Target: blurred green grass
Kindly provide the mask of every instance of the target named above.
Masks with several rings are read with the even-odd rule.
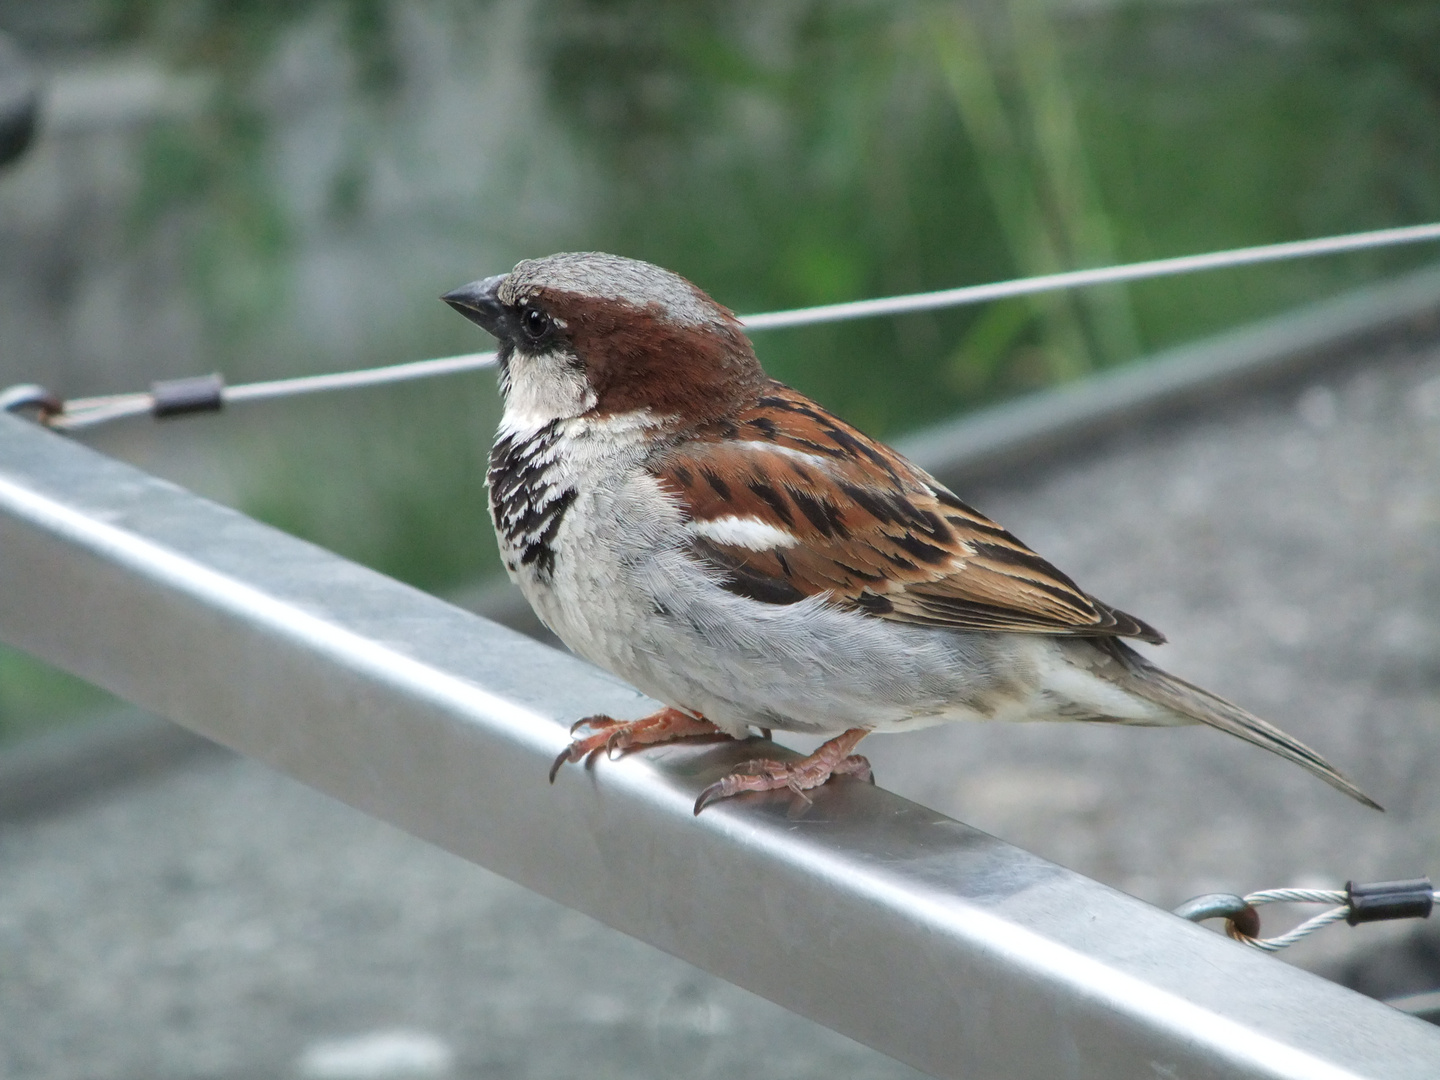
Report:
[[[551,250],[608,249],[674,267],[737,311],[757,311],[952,286],[1118,260],[1127,261],[1440,219],[1440,5],[1415,0],[1081,5],[1005,0],[985,4],[540,0],[533,4],[291,0],[108,0],[95,46],[142,51],[215,80],[216,95],[201,116],[159,122],[143,138],[128,228],[137,245],[158,234],[181,236],[190,293],[210,351],[195,364],[239,378],[374,363],[489,347],[432,299],[445,288]],[[1411,248],[1190,277],[991,306],[756,335],[766,367],[878,436],[889,437],[1004,398],[1118,363],[1412,267],[1434,254]],[[253,515],[427,589],[445,593],[497,569],[484,512],[483,463],[498,404],[485,378],[267,408],[215,428],[207,451],[216,490]],[[432,74],[413,42],[441,33],[476,49],[503,20],[540,105],[515,134],[508,193],[437,203],[412,226],[385,218],[385,157],[410,123],[405,105]],[[315,202],[302,205],[273,162],[290,120],[265,89],[278,55],[324,24],[340,44],[346,103]],[[373,275],[391,282],[392,306],[368,305],[350,334],[307,329],[300,257],[318,237],[356,236],[378,220]],[[10,653],[0,653],[0,734],[85,704],[75,686]],[[448,179],[469,165],[463,138],[409,153],[417,171]],[[563,214],[516,210],[558,174],[568,194]],[[150,462],[164,460],[163,435],[146,435]]]

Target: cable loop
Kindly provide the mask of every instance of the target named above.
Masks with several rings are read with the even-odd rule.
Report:
[[[37,410],[42,419],[47,420],[63,411],[65,406],[63,401],[40,385],[34,384],[19,384],[0,391],[0,412],[13,412],[32,407]]]
[[[1224,918],[1226,936],[1262,951],[1276,952],[1300,941],[1326,926],[1343,920],[1353,926],[1361,922],[1428,917],[1437,896],[1428,878],[1372,883],[1348,882],[1344,890],[1285,888],[1261,890],[1241,897],[1233,894],[1209,894],[1192,899],[1174,910],[1177,915],[1196,922],[1214,918]],[[1309,903],[1335,905],[1283,934],[1269,938],[1261,937],[1258,908],[1271,903]]]
[[[1247,895],[1245,899],[1251,909],[1266,903],[1285,902],[1336,903],[1337,898],[1340,904],[1305,921],[1286,933],[1272,938],[1260,937],[1258,912],[1254,921],[1254,932],[1250,933],[1233,918],[1227,919],[1225,924],[1226,934],[1233,939],[1266,952],[1276,952],[1304,939],[1325,926],[1345,919],[1349,910],[1343,890],[1328,890],[1275,889]],[[1310,894],[1304,896],[1294,894]]]

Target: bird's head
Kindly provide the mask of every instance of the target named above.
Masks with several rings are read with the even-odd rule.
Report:
[[[641,413],[658,422],[686,426],[722,417],[753,397],[766,378],[735,316],[681,276],[648,263],[601,253],[565,253],[518,263],[511,272],[475,281],[447,294],[441,299],[498,339],[502,389],[509,424],[535,428],[555,420],[589,415],[598,418]]]

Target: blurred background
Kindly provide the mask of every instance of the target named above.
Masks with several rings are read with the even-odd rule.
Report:
[[[956,3],[657,0],[0,0],[0,384],[37,382],[67,398],[143,389],[153,380],[219,371],[233,384],[488,349],[490,341],[436,300],[454,285],[560,250],[606,249],[678,270],[738,313],[915,291],[1440,219],[1440,6],[1428,0],[979,0]],[[1440,366],[1405,368],[1390,384],[1358,377],[1254,403],[1227,426],[1201,429],[1126,464],[1040,479],[1025,489],[1056,510],[1039,516],[1024,491],[981,490],[979,502],[1102,595],[1163,625],[1198,679],[1255,704],[1286,725],[1325,711],[1335,732],[1356,731],[1386,701],[1392,716],[1411,717],[1411,741],[1338,734],[1321,747],[1386,779],[1387,827],[1409,839],[1440,822],[1426,751],[1440,694]],[[886,753],[897,789],[1160,903],[1195,891],[1301,883],[1259,874],[1438,870],[1430,839],[1381,840],[1300,814],[1276,792],[1325,805],[1333,794],[1299,772],[1275,786],[1247,748],[1091,732],[989,732],[968,739],[1009,765],[959,784],[919,739]],[[489,373],[237,409],[157,427],[148,419],[109,426],[84,441],[396,577],[448,597],[475,597],[498,570],[482,487],[498,406]],[[1431,245],[1274,265],[973,308],[756,335],[761,361],[779,376],[873,434],[889,438],[1387,278],[1436,259]],[[235,861],[156,867],[223,907],[296,822],[346,849],[339,809],[319,809],[278,779],[175,779],[219,821],[225,814],[255,823]],[[100,691],[0,646],[0,745],[116,709]],[[754,1019],[739,1000],[671,975],[660,1006],[680,1050],[639,1053],[661,1075],[701,1041]],[[1154,804],[1227,773],[1265,814],[1227,805],[1181,833],[1122,831],[1123,789]],[[420,858],[387,833],[366,854],[294,872],[318,912],[334,900],[334,881],[376,891],[395,867]],[[495,940],[508,941],[516,970],[535,963],[559,919],[574,942],[590,932],[523,896],[495,902]],[[85,863],[85,847],[145,822],[140,808],[34,839],[34,852]],[[164,906],[116,876],[77,890],[72,911],[52,897],[35,907],[67,941],[101,896],[121,891],[139,908]],[[1394,624],[1395,656],[1332,659],[1373,633],[1322,605],[1374,612],[1375,627]],[[147,793],[178,850],[199,850],[179,791]],[[776,1072],[901,1075],[847,1050]],[[452,871],[415,870],[415,894],[437,912],[454,902]],[[0,972],[0,1009],[16,1031],[45,1012]],[[261,967],[227,1024],[248,1023],[280,975]],[[1203,748],[1167,764],[1118,767],[1133,745]],[[1258,518],[1232,519],[1231,487],[1250,476]],[[1203,471],[1223,442],[1257,472]],[[1354,522],[1391,522],[1383,543],[1356,534]],[[154,980],[133,956],[109,973]],[[392,963],[428,945],[398,936]],[[706,1072],[744,1066],[708,1049]],[[1168,583],[1201,566],[1210,576],[1170,590]],[[453,943],[438,950],[458,968],[469,954]],[[597,944],[589,964],[625,965]],[[274,1075],[194,1066],[194,1075]]]

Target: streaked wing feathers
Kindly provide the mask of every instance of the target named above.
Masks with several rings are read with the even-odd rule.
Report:
[[[818,592],[877,617],[966,630],[1131,637],[1159,643],[1164,637],[1143,622],[1099,602],[1006,531],[960,501],[941,484],[885,446],[872,441],[793,390],[774,382],[754,406],[664,455],[652,468],[660,481],[680,499],[691,517],[695,554],[714,565],[732,591],[768,603],[792,603]]]

